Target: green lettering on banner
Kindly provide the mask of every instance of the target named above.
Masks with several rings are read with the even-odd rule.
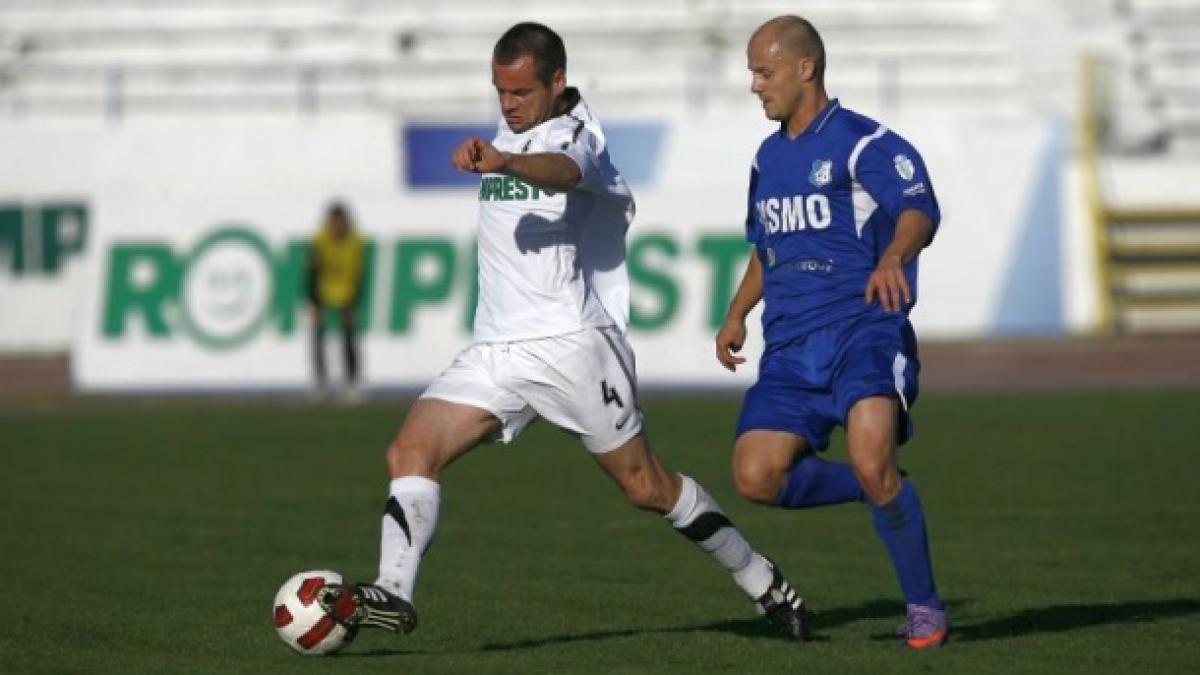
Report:
[[[107,337],[117,337],[124,333],[129,315],[141,313],[146,331],[152,336],[167,336],[169,331],[164,311],[166,304],[177,296],[180,278],[179,264],[168,247],[158,244],[120,244],[111,249],[108,278],[106,283],[103,334]],[[136,275],[148,278],[135,279]]]
[[[451,241],[443,238],[409,239],[396,243],[391,308],[389,323],[390,332],[407,333],[413,325],[412,317],[418,306],[444,300],[449,297],[453,284],[455,265],[455,250]],[[423,261],[428,261],[437,267],[435,273],[431,278],[421,278],[420,271]]]
[[[255,231],[245,226],[228,226],[213,231],[190,251],[176,255],[168,245],[147,242],[119,243],[110,248],[102,311],[101,334],[110,338],[125,334],[134,320],[152,337],[168,336],[176,329],[214,350],[236,347],[253,338],[262,327],[270,326],[284,337],[306,329],[309,241],[291,241],[272,251]],[[473,329],[479,294],[476,241],[458,243],[453,237],[427,236],[401,239],[386,243],[366,241],[363,288],[355,320],[361,333],[370,331],[375,294],[386,293],[387,320],[374,322],[392,334],[412,334],[422,308],[464,302],[455,320],[466,333]],[[692,300],[703,303],[705,330],[719,328],[752,248],[739,236],[709,233],[682,239],[668,231],[654,231],[631,239],[626,260],[631,283],[636,290],[630,308],[630,327],[641,333],[668,330],[678,323],[686,292],[674,270],[686,254],[699,256],[710,276],[704,288],[697,287]],[[21,211],[0,212],[0,256],[24,234]],[[380,244],[393,246],[389,273],[377,281]],[[243,315],[230,322],[227,308],[239,309]],[[48,219],[77,217],[78,212]],[[511,182],[508,191],[522,190]]]
[[[505,201],[509,201],[513,200],[515,176],[503,176],[503,185],[501,199]]]
[[[88,213],[85,205],[77,202],[52,202],[41,206],[41,251],[42,255],[41,268],[43,272],[52,273],[59,271],[65,258],[71,255],[81,255],[86,243],[88,226]]]
[[[12,203],[0,205],[0,259],[15,277],[31,272],[53,277],[60,271],[66,258],[81,254],[86,243],[88,226],[88,209],[84,202],[51,202],[35,205]]]
[[[467,299],[465,308],[463,328],[468,332],[473,331],[475,317],[477,309],[479,290],[478,275],[477,240],[472,240],[467,249],[465,282],[467,291]]]
[[[735,284],[739,281],[744,270],[744,260],[748,259],[752,249],[744,237],[736,235],[704,235],[699,240],[697,249],[700,255],[707,259],[712,273],[712,280],[710,290],[710,304],[708,314],[708,328],[717,330],[723,323],[734,292]]]
[[[19,276],[25,271],[25,248],[23,224],[24,220],[22,206],[15,204],[0,205],[0,261],[6,262],[7,270],[14,276]]]
[[[366,332],[371,323],[374,292],[374,285],[377,251],[377,246],[375,240],[366,240],[364,246],[363,275],[356,310],[355,324],[360,334]]]
[[[662,270],[654,267],[650,262],[655,253],[672,261],[678,258],[680,247],[673,237],[665,234],[652,234],[643,236],[635,240],[629,249],[627,263],[632,284],[652,291],[658,298],[657,311],[645,313],[635,303],[631,303],[630,312],[630,324],[632,328],[642,330],[654,330],[662,328],[671,322],[679,306],[680,296],[679,290],[674,280]]]
[[[529,197],[529,188],[527,184],[520,180],[514,179],[514,185],[515,191],[514,195],[517,200],[527,200]]]
[[[272,300],[274,317],[277,328],[281,334],[291,334],[295,329],[297,312],[307,307],[308,266],[311,247],[308,241],[291,241],[285,247],[282,256],[275,260],[275,277],[274,296]]]
[[[181,261],[182,272],[178,296],[180,310],[178,326],[200,345],[211,350],[236,349],[251,341],[271,319],[276,295],[278,257],[252,226],[238,223],[229,223],[219,226],[198,241]]]

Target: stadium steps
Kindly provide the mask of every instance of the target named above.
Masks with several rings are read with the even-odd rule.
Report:
[[[1114,309],[1119,317],[1119,326],[1122,333],[1127,334],[1192,334],[1200,327],[1200,300],[1149,303],[1144,301],[1132,302],[1118,299],[1114,304]]]
[[[1185,209],[1157,209],[1153,210],[1110,210],[1105,213],[1107,233],[1107,276],[1114,326],[1121,333],[1157,333],[1190,332],[1200,330],[1200,211]]]

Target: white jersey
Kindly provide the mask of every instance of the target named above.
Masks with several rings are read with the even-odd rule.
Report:
[[[526,154],[553,152],[565,154],[580,166],[582,181],[569,193],[553,193],[528,184],[513,176],[486,174],[481,177],[478,243],[479,294],[474,327],[476,342],[503,342],[561,335],[586,328],[614,325],[624,331],[628,318],[629,286],[625,263],[625,234],[634,214],[634,202],[627,184],[609,160],[604,132],[581,98],[569,111],[517,135],[501,120],[493,144],[499,151]]]

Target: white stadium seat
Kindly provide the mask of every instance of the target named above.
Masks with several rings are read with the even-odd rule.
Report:
[[[1019,116],[1048,109],[1071,115],[1078,56],[1083,51],[1102,53],[1143,75],[1121,106],[1142,106],[1158,96],[1166,120],[1181,120],[1180,132],[1195,129],[1200,88],[1200,5],[1192,0],[1047,0],[810,0],[802,4],[778,0],[531,0],[497,3],[490,0],[431,1],[361,0],[0,0],[0,114],[149,114],[253,110],[290,115],[301,109],[331,110],[344,108],[469,117],[487,116],[493,106],[486,73],[490,48],[501,30],[522,17],[544,21],[561,32],[569,45],[571,78],[588,88],[591,97],[634,114],[674,106],[746,106],[748,81],[743,46],[751,30],[770,15],[803,11],[827,37],[831,92],[867,111]]]

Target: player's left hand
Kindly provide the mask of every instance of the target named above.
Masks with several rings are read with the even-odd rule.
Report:
[[[716,358],[728,371],[735,372],[738,365],[745,363],[746,359],[735,354],[741,350],[745,341],[747,332],[744,321],[740,321],[728,317],[716,337]]]
[[[506,164],[507,160],[506,154],[499,151],[490,143],[479,138],[472,137],[467,139],[456,148],[451,157],[452,164],[458,171],[468,171],[476,173],[496,173],[501,171]]]
[[[886,256],[879,263],[875,270],[868,279],[864,299],[866,303],[871,304],[877,300],[883,309],[888,312],[898,312],[912,302],[912,294],[899,257],[895,256]]]

